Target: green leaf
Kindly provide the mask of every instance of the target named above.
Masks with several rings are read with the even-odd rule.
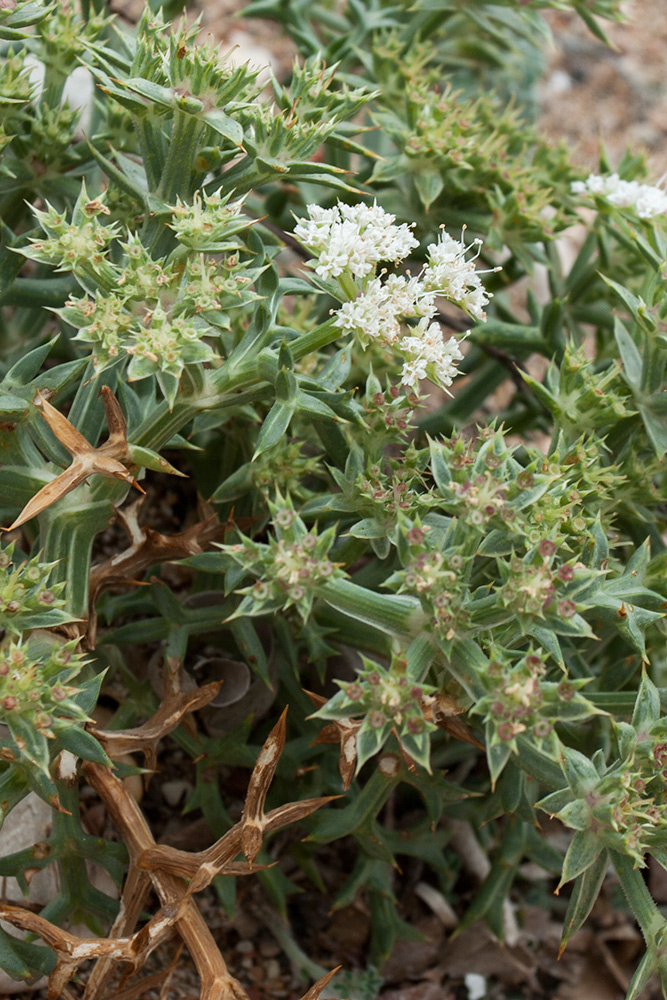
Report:
[[[662,716],[659,691],[648,676],[645,668],[642,672],[642,678],[636,700],[632,718],[632,725],[637,732],[637,739],[640,741],[648,739],[648,731],[654,723],[658,721]]]
[[[620,320],[616,316],[614,326],[614,332],[616,341],[621,357],[626,377],[630,385],[636,392],[641,389],[642,375],[642,358],[633,340]]]
[[[109,767],[114,766],[98,740],[84,729],[81,725],[69,720],[55,721],[52,728],[56,734],[58,745],[62,748],[69,751],[79,758]]]
[[[562,768],[569,785],[574,793],[583,797],[590,788],[598,782],[599,776],[594,764],[583,753],[568,747],[562,747]]]
[[[288,429],[294,413],[294,401],[285,402],[278,400],[274,404],[265,419],[257,440],[255,452],[253,456],[253,460],[282,440]]]
[[[583,873],[598,859],[603,849],[599,839],[589,830],[577,830],[568,849],[563,865],[563,869],[558,890],[565,884]]]
[[[421,201],[427,213],[431,205],[441,193],[444,187],[444,180],[439,170],[429,169],[418,170],[413,176],[415,185]]]
[[[45,974],[49,974],[55,965],[56,955],[48,948],[24,941],[7,932],[4,928],[0,928],[0,968],[14,980],[27,980]]]
[[[588,916],[599,894],[609,863],[609,856],[607,850],[603,850],[582,874],[578,876],[571,894],[564,922],[560,948],[561,954],[574,934],[581,927]]]

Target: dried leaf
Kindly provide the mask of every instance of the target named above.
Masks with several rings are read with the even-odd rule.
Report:
[[[182,938],[197,968],[201,981],[201,1000],[250,1000],[244,989],[230,974],[218,947],[199,910],[182,880],[161,870],[150,872],[150,878],[165,913],[168,906],[173,906],[171,923]],[[86,778],[101,797],[129,852],[133,869],[139,857],[155,843],[140,808],[120,781],[108,769],[85,761],[83,768]]]
[[[315,983],[303,996],[300,1000],[319,1000],[322,992],[342,966],[338,966]]]
[[[137,728],[120,731],[109,731],[101,730],[89,725],[89,730],[99,741],[113,760],[125,754],[139,751],[144,754],[147,768],[154,771],[157,760],[157,747],[161,739],[177,727],[186,713],[199,709],[214,699],[220,688],[221,682],[216,681],[194,690],[167,694],[156,713],[146,722]]]
[[[95,604],[101,594],[110,589],[135,586],[147,568],[162,562],[185,558],[207,551],[215,541],[222,541],[231,524],[220,522],[215,513],[208,508],[205,518],[181,532],[167,535],[139,525],[139,514],[144,498],[140,498],[129,507],[116,509],[116,516],[128,537],[130,545],[127,549],[110,557],[92,568],[90,576],[89,619],[87,641],[89,648],[95,648],[96,624]]]
[[[38,392],[37,397],[42,409],[42,415],[54,434],[72,456],[73,461],[69,468],[55,478],[38,492],[28,503],[8,530],[13,530],[39,514],[83,483],[94,473],[127,482],[144,492],[124,464],[128,456],[125,421],[117,401],[108,387],[104,387],[103,397],[110,433],[108,440],[100,448],[93,448],[77,429]]]
[[[324,727],[313,742],[314,745],[340,742],[339,770],[343,783],[343,789],[347,791],[356,771],[357,757],[357,736],[364,720],[340,719],[332,722]],[[324,697],[304,689],[318,710],[328,700]]]
[[[485,750],[485,746],[477,739],[471,731],[458,717],[466,711],[453,697],[445,692],[438,692],[435,697],[426,699],[422,704],[422,708],[426,721],[431,722],[457,740],[471,744],[481,750]]]
[[[262,846],[262,827],[264,803],[285,743],[287,709],[285,709],[267,738],[259,755],[251,776],[241,820],[242,827],[241,850],[251,866]]]

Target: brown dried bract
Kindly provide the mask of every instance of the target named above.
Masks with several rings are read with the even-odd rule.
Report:
[[[457,717],[466,711],[453,697],[444,692],[439,692],[433,697],[426,698],[422,704],[422,709],[426,720],[433,723],[459,741],[466,742],[484,751],[484,745],[478,740],[467,726]]]
[[[201,708],[214,699],[220,688],[222,682],[216,681],[197,689],[186,691],[168,691],[155,715],[141,726],[129,730],[113,731],[101,730],[89,725],[89,731],[98,739],[111,759],[117,759],[125,754],[139,751],[144,754],[146,765],[151,771],[155,769],[157,758],[157,748],[159,741],[176,728],[186,714]]]
[[[42,415],[55,436],[72,456],[73,460],[69,467],[40,490],[28,503],[8,530],[17,528],[46,509],[86,481],[91,475],[96,474],[125,481],[144,492],[127,468],[130,462],[127,438],[127,425],[119,404],[112,392],[106,385],[101,389],[109,430],[108,440],[101,446],[95,449],[70,422],[38,392],[38,403],[42,408]]]
[[[209,550],[214,542],[222,541],[227,533],[234,525],[233,521],[221,523],[210,504],[201,502],[199,506],[200,521],[180,532],[166,535],[139,524],[139,514],[145,498],[141,497],[127,507],[116,509],[116,516],[131,543],[127,549],[110,557],[92,568],[90,575],[87,644],[89,648],[94,648],[96,639],[96,622],[95,603],[101,594],[110,589],[123,589],[135,585],[146,569],[159,563],[186,558]]]
[[[343,782],[343,787],[346,792],[356,771],[357,755],[357,736],[363,720],[341,719],[332,722],[324,727],[313,742],[313,745],[321,744],[340,743],[339,771]],[[318,710],[328,700],[322,696],[304,689],[304,690]]]

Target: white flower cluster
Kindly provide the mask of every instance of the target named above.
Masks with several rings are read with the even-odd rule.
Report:
[[[316,273],[324,278],[337,278],[347,272],[357,278],[363,278],[372,273],[380,262],[397,262],[407,257],[418,244],[407,224],[395,225],[395,217],[376,204],[371,206],[360,204],[351,206],[340,203],[335,207],[328,210],[315,205],[307,206],[309,218],[299,221],[294,230],[295,237],[318,259]]]
[[[343,303],[337,313],[336,324],[341,328],[356,334],[365,347],[372,341],[380,341],[389,345],[397,344],[401,336],[401,321],[410,318],[425,317],[432,318],[436,311],[435,294],[427,291],[419,278],[391,274],[383,281],[378,277],[374,278],[354,300]]]
[[[584,181],[576,181],[571,184],[571,189],[574,194],[580,194],[601,195],[612,205],[632,208],[640,218],[652,218],[658,215],[667,213],[667,193],[659,187],[621,179],[616,172],[606,176],[592,174]]]
[[[384,283],[378,278],[373,279],[363,292],[354,300],[343,304],[336,317],[335,324],[347,331],[355,333],[364,347],[374,341],[393,348],[404,357],[402,383],[414,387],[419,380],[427,377],[443,387],[448,387],[458,372],[453,362],[463,359],[457,343],[453,336],[445,345],[439,324],[432,321],[436,312],[435,293],[427,290],[418,278],[390,274]],[[419,317],[419,322],[410,329],[409,335],[404,335],[402,321]]]
[[[423,319],[411,330],[410,334],[400,340],[398,347],[405,360],[402,371],[402,383],[414,387],[420,379],[427,378],[444,388],[449,387],[459,371],[455,364],[463,358],[459,344],[454,336],[444,343],[440,324]]]
[[[428,263],[422,275],[422,280],[427,290],[446,297],[469,314],[482,321],[486,319],[484,308],[491,296],[483,287],[479,272],[475,269],[474,262],[480,251],[482,241],[477,239],[469,246],[453,238],[443,230],[437,243],[428,245]],[[466,259],[466,253],[473,245],[478,250],[473,257]]]
[[[420,379],[427,378],[444,387],[450,386],[458,371],[455,364],[463,358],[457,340],[453,337],[444,343],[440,325],[434,321],[437,314],[436,297],[445,297],[480,321],[486,320],[484,308],[490,298],[475,267],[482,241],[476,239],[469,245],[455,239],[442,230],[438,242],[429,245],[426,265],[419,276],[375,273],[379,262],[404,260],[418,244],[407,225],[395,226],[395,218],[376,204],[350,206],[339,203],[334,209],[323,209],[315,205],[308,206],[309,218],[299,221],[294,231],[296,238],[317,257],[316,272],[323,277],[349,279],[341,287],[343,302],[333,322],[342,329],[355,334],[364,348],[373,342],[394,350],[403,357],[402,382],[413,387]],[[473,247],[477,251],[470,257],[465,256]]]

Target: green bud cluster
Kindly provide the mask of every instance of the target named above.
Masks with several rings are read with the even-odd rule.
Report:
[[[403,749],[428,768],[429,744],[428,733],[437,728],[425,719],[423,706],[436,689],[431,685],[416,681],[410,672],[408,660],[404,656],[394,655],[388,667],[364,657],[356,679],[350,682],[335,680],[340,689],[313,717],[332,720],[363,716],[357,735],[357,771],[370,756],[378,753],[394,730]]]
[[[578,436],[582,430],[588,431],[595,430],[614,424],[617,420],[631,416],[634,412],[630,395],[621,377],[621,364],[613,362],[600,371],[586,356],[584,349],[567,344],[561,365],[552,364],[548,370],[543,384],[527,376],[526,380],[541,401],[558,420],[561,427]]]
[[[167,259],[154,259],[138,237],[127,231],[125,241],[116,245],[124,257],[120,265],[111,261],[109,249],[120,233],[119,224],[101,225],[97,216],[110,212],[101,198],[87,201],[84,186],[70,221],[53,209],[35,212],[49,239],[33,239],[31,246],[21,251],[32,259],[58,266],[58,270],[71,270],[88,293],[84,298],[71,296],[63,308],[56,310],[60,317],[78,330],[76,339],[92,345],[94,365],[98,372],[129,357],[128,378],[133,381],[155,375],[172,405],[185,366],[211,361],[218,356],[207,340],[231,326],[227,310],[250,303],[257,295],[249,288],[263,268],[249,266],[249,260],[241,261],[238,233],[249,226],[250,220],[240,214],[240,203],[229,204],[217,195],[195,197],[191,206],[179,202],[173,210],[175,232],[182,246]],[[202,251],[226,256],[207,257]]]
[[[373,178],[385,182],[399,173],[410,180],[427,212],[465,189],[468,199],[472,190],[479,207],[502,218],[502,223],[491,227],[491,242],[499,247],[503,238],[511,245],[519,239],[540,239],[564,227],[572,217],[563,204],[548,219],[544,209],[553,203],[549,189],[575,176],[563,150],[553,152],[555,161],[527,164],[526,152],[539,141],[537,135],[527,124],[520,108],[501,104],[493,93],[470,99],[448,86],[439,91],[428,77],[428,45],[412,47],[408,55],[391,56],[394,46],[390,39],[386,53],[378,46],[378,74],[386,87],[381,108],[375,120],[396,142],[401,154],[388,164],[378,163]],[[397,70],[405,92],[404,105],[390,100]],[[476,178],[471,187],[468,176]]]
[[[273,531],[267,544],[255,542],[245,537],[241,543],[219,547],[229,558],[258,579],[254,585],[242,589],[237,592],[245,596],[234,615],[257,615],[295,607],[303,620],[307,619],[319,586],[344,576],[339,564],[330,560],[328,554],[335,539],[335,527],[318,534],[316,529],[308,530],[304,522],[295,512],[290,502],[279,496],[275,502],[269,502]]]
[[[26,561],[16,561],[14,557],[15,544],[11,543],[8,547],[0,547],[0,628],[19,636],[25,629],[49,627],[71,620],[71,616],[64,611],[65,602],[61,597],[64,587],[63,583],[49,583],[54,564],[41,563],[38,556]]]
[[[400,527],[399,548],[404,568],[395,572],[387,581],[386,586],[399,593],[412,594],[418,598],[427,616],[427,626],[441,635],[447,641],[466,631],[470,624],[467,606],[468,590],[466,584],[468,560],[459,547],[448,547],[443,551],[441,547],[442,540],[439,532],[418,518],[413,521],[402,520]]]
[[[0,648],[0,703],[4,722],[8,728],[10,739],[4,748],[5,760],[9,756],[16,760],[25,759],[48,774],[49,752],[48,741],[54,741],[59,731],[71,724],[73,720],[81,723],[87,720],[87,714],[75,701],[80,691],[70,683],[80,673],[86,662],[84,657],[76,652],[77,642],[72,641],[62,645],[44,646],[36,641],[23,644],[13,641]]]
[[[46,210],[35,209],[34,214],[46,235],[46,239],[31,238],[30,248],[21,251],[28,257],[41,263],[49,264],[58,270],[74,272],[77,277],[105,283],[115,274],[108,260],[108,250],[111,243],[118,235],[119,229],[115,224],[103,225],[99,220],[99,216],[108,215],[109,211],[100,198],[88,200],[84,185],[78,205],[78,210],[68,222],[66,211],[59,212],[49,204]]]
[[[510,756],[519,752],[517,737],[527,739],[556,762],[560,762],[560,745],[555,723],[580,721],[600,714],[599,710],[579,692],[589,683],[589,679],[570,679],[563,677],[561,667],[557,668],[560,679],[548,680],[545,651],[531,649],[517,660],[505,650],[497,659],[492,659],[481,679],[487,693],[476,702],[471,711],[484,717],[487,753],[493,777],[495,781]]]

